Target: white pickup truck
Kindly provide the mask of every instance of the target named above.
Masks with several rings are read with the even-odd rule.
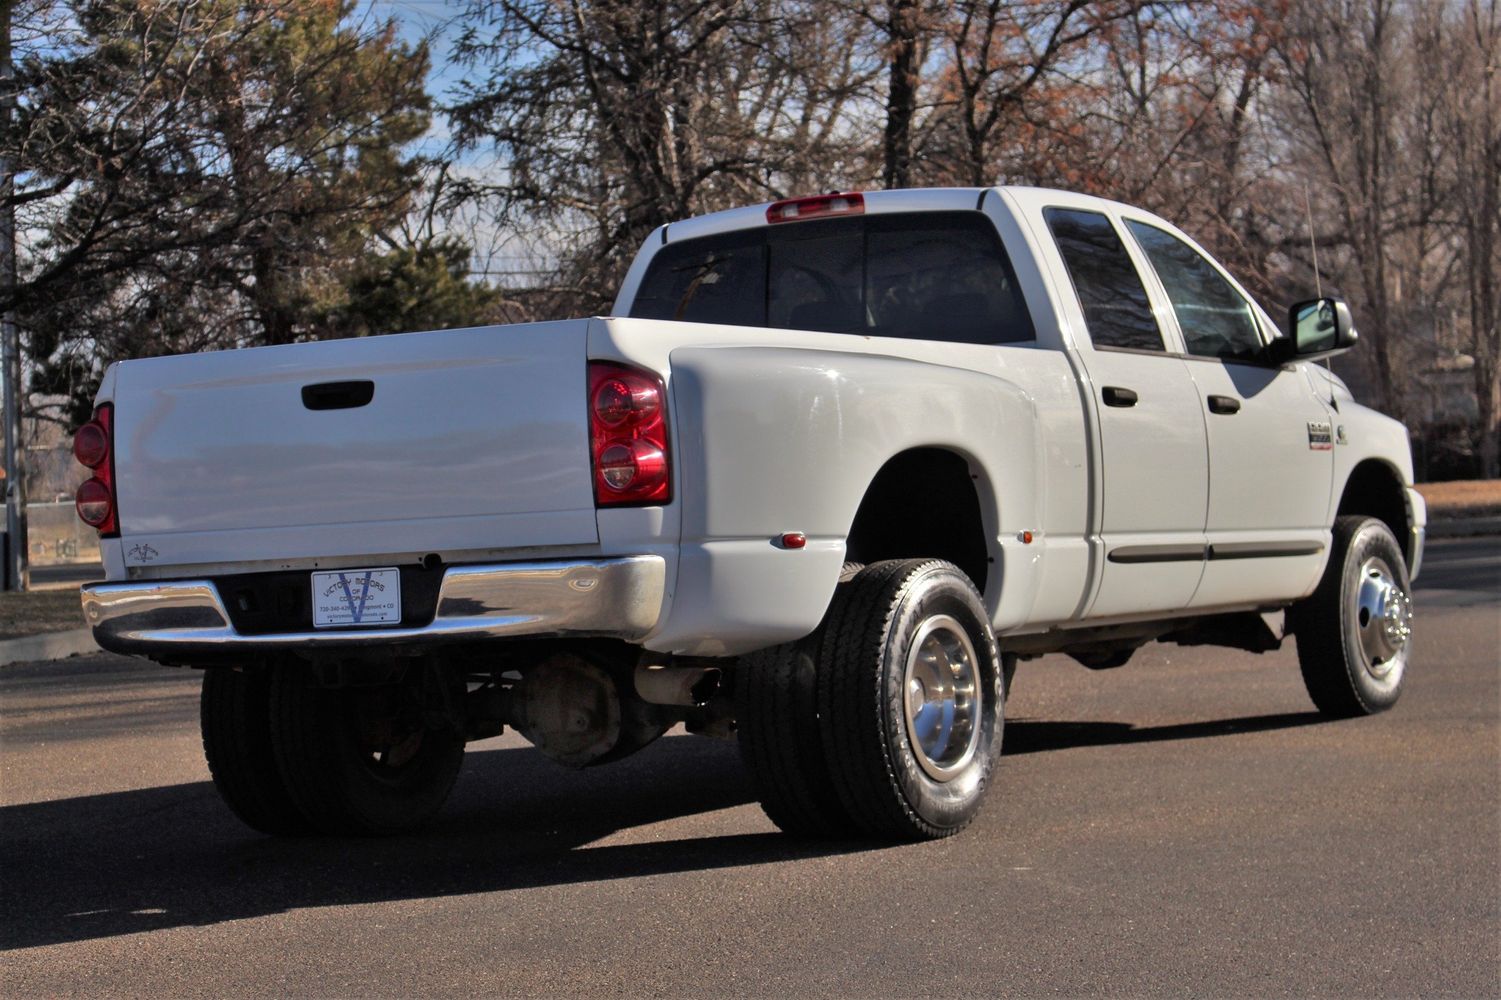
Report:
[[[1332,716],[1378,712],[1397,701],[1410,653],[1410,583],[1421,557],[1426,519],[1403,426],[1356,403],[1342,381],[1313,362],[1355,342],[1345,303],[1327,298],[1294,306],[1287,337],[1224,270],[1168,222],[1124,205],[1052,190],[996,188],[831,194],[727,211],[661,227],[639,251],[610,317],[412,334],[130,361],[110,367],[74,452],[95,474],[78,492],[79,515],[99,529],[107,581],[82,588],[83,610],[103,648],[205,670],[201,715],[205,751],[217,788],[240,819],[265,833],[374,833],[406,829],[433,815],[451,790],[466,743],[513,727],[551,757],[574,767],[617,760],[681,722],[691,731],[736,738],[767,815],[789,833],[902,839],[951,835],[973,818],[1000,755],[1004,699],[1017,661],[1062,650],[1092,669],[1119,666],[1149,640],[1273,650],[1291,633],[1312,701]]]

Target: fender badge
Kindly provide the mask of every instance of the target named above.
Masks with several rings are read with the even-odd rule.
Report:
[[[1331,450],[1333,446],[1332,428],[1329,422],[1308,421],[1307,426],[1309,445],[1310,450]]]

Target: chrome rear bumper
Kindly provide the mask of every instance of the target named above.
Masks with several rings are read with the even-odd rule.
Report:
[[[119,653],[180,658],[196,655],[231,656],[239,651],[352,648],[528,636],[590,636],[640,640],[657,624],[665,590],[664,558],[644,555],[609,559],[556,561],[450,567],[444,574],[432,623],[417,627],[342,628],[267,634],[243,634],[235,630],[215,584],[208,580],[86,584],[81,593],[84,615],[100,647]]]

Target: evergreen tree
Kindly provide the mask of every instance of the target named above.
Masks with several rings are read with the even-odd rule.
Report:
[[[356,24],[350,0],[284,0],[274,5],[228,0],[77,0],[50,9],[61,33],[23,53],[18,67],[19,125],[6,139],[22,166],[15,200],[25,231],[37,235],[24,254],[14,300],[35,366],[33,390],[68,396],[72,421],[83,418],[103,367],[111,360],[175,352],[286,342],[390,326],[351,296],[369,297],[380,270],[406,281],[435,280],[442,289],[410,292],[400,320],[422,326],[471,321],[459,306],[480,308],[483,295],[458,293],[451,264],[462,252],[452,244],[413,253],[410,261],[387,261],[375,238],[396,231],[420,189],[423,162],[406,151],[429,124],[426,47],[400,43],[392,25]],[[353,326],[331,320],[358,314],[366,318]],[[415,303],[434,304],[438,313],[423,315]]]

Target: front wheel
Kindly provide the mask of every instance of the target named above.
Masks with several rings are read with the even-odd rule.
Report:
[[[1003,721],[1003,666],[981,597],[968,577],[952,564],[936,560],[894,560],[868,565],[840,586],[818,638],[818,699],[822,744],[833,785],[850,819],[862,833],[880,838],[931,839],[952,835],[965,827],[977,813],[1000,752]]]
[[[1317,707],[1328,716],[1349,717],[1371,714],[1393,707],[1401,694],[1411,647],[1413,613],[1407,567],[1396,538],[1383,522],[1363,516],[1345,516],[1336,520],[1329,563],[1315,593],[1291,610],[1300,666],[1308,693]]]

